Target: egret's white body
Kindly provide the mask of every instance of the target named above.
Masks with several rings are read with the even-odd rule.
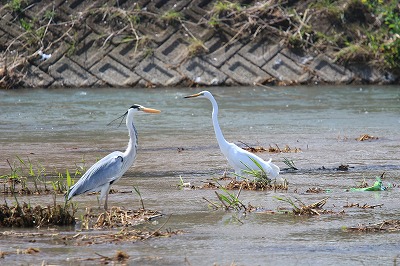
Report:
[[[211,102],[213,107],[212,118],[215,133],[217,141],[219,145],[221,151],[224,155],[228,161],[230,165],[234,168],[235,174],[240,177],[243,173],[243,170],[249,170],[248,168],[255,170],[261,170],[254,162],[255,161],[260,165],[261,165],[265,172],[267,173],[268,177],[275,178],[279,175],[280,168],[272,163],[270,159],[266,161],[252,153],[249,152],[239,147],[233,143],[226,141],[223,135],[219,125],[218,118],[218,105],[215,99],[211,93],[207,91],[202,91],[202,92],[195,94],[187,96],[184,98],[202,97],[207,98]]]
[[[141,111],[149,113],[159,113],[159,110],[148,108],[138,105],[134,105],[122,116],[126,116],[126,125],[128,129],[130,139],[129,140],[128,146],[125,152],[115,151],[106,156],[91,166],[81,178],[69,190],[67,196],[67,200],[69,200],[73,197],[84,193],[101,191],[100,200],[102,200],[106,196],[104,208],[107,209],[108,196],[111,185],[119,180],[122,176],[132,165],[136,159],[137,151],[137,133],[134,124],[133,114],[138,111]]]

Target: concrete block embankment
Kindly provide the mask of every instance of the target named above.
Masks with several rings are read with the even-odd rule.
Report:
[[[131,87],[211,85],[251,85],[278,84],[282,85],[320,83],[344,84],[361,82],[372,83],[391,81],[386,74],[366,66],[347,68],[337,64],[328,56],[316,53],[296,52],[288,48],[282,29],[287,26],[289,18],[274,11],[274,6],[266,7],[256,1],[246,1],[248,13],[215,13],[215,1],[188,0],[180,1],[157,0],[153,1],[109,1],[105,0],[95,1],[76,0],[72,1],[36,1],[30,0],[17,10],[9,4],[4,4],[0,9],[0,45],[1,57],[0,68],[3,72],[3,86],[19,85],[25,87],[89,87],[102,86]]]

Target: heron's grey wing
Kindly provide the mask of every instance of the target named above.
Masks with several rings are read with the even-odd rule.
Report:
[[[77,195],[82,194],[87,192],[100,191],[102,186],[108,183],[111,183],[118,178],[119,178],[123,163],[122,152],[113,152],[100,160],[90,167],[87,171],[78,181],[78,182],[71,187],[68,194],[68,200]]]

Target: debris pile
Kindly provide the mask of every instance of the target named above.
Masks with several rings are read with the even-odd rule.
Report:
[[[364,134],[362,135],[355,140],[360,141],[367,141],[376,140],[380,139],[378,137],[367,134]]]
[[[388,221],[383,221],[378,223],[372,224],[366,224],[368,225],[363,224],[353,227],[346,228],[347,231],[367,232],[389,232],[400,231],[400,220],[386,220]]]
[[[75,222],[74,213],[75,215],[75,209],[68,204],[64,206],[58,205],[48,205],[47,207],[43,207],[39,205],[32,207],[31,205],[24,202],[22,205],[18,204],[13,206],[9,206],[6,204],[0,205],[0,227],[39,227],[55,225],[73,225]]]
[[[243,189],[244,190],[274,190],[272,191],[280,190],[287,191],[288,189],[288,183],[285,179],[284,181],[279,183],[274,181],[268,183],[264,182],[259,182],[247,180],[232,180],[232,181],[228,183],[225,187],[226,189],[231,190]]]
[[[91,214],[90,211],[84,215],[89,218],[93,218],[97,219],[93,227],[94,229],[107,228],[114,228],[128,226],[133,226],[155,218],[161,217],[163,215],[159,212],[145,209],[131,210],[126,210],[122,207],[113,207],[108,211],[104,212],[97,215]]]

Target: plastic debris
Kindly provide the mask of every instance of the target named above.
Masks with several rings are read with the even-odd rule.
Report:
[[[43,53],[40,49],[38,52],[38,54],[41,58],[40,57],[40,61],[44,61],[50,58],[51,58],[51,54],[47,54]]]
[[[378,177],[377,176],[376,181],[373,186],[362,188],[351,188],[350,191],[383,191],[387,189],[387,187],[383,186],[383,185],[382,181],[380,177]]]

